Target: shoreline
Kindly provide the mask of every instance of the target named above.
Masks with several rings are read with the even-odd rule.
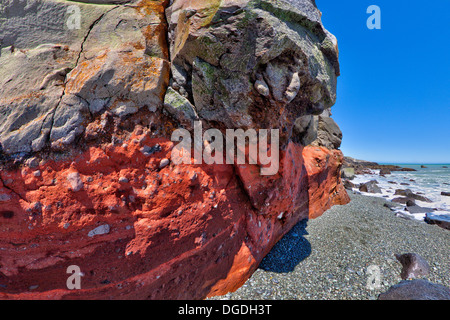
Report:
[[[440,227],[413,220],[400,219],[388,208],[383,205],[389,202],[381,198],[365,196],[349,191],[352,202],[343,206],[335,206],[316,219],[300,222],[272,249],[249,280],[235,292],[210,299],[241,300],[310,300],[376,300],[379,294],[385,292],[392,286],[400,283],[401,264],[395,259],[395,254],[416,253],[422,256],[429,263],[431,271],[425,278],[431,282],[450,287],[450,247],[450,232]],[[380,272],[380,288],[369,288],[368,283],[374,265]]]
[[[386,205],[400,217],[408,219],[415,219],[423,222],[439,224],[441,227],[450,229],[450,185],[447,181],[450,177],[449,166],[439,164],[413,165],[412,164],[402,167],[392,167],[392,165],[384,165],[346,157],[344,161],[344,166],[341,172],[345,188],[350,191],[358,192],[363,195],[374,197],[381,197],[391,201]]]

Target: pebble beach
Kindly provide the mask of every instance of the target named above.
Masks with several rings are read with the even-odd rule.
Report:
[[[335,206],[316,219],[300,222],[272,249],[249,280],[237,291],[212,299],[244,300],[376,300],[379,294],[402,281],[400,274],[402,266],[396,259],[395,254],[416,253],[423,257],[430,265],[430,274],[423,278],[434,283],[450,287],[450,231],[435,225],[430,225],[423,222],[396,217],[390,209],[384,206],[387,200],[361,195],[350,191],[351,202],[344,206]]]

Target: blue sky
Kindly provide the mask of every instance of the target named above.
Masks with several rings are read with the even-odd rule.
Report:
[[[338,79],[337,102],[332,109],[333,117],[340,126],[344,136],[343,143],[341,148],[345,155],[367,160],[389,163],[450,163],[450,0],[411,1],[401,0],[316,0],[316,4],[323,14],[322,21],[325,27],[338,38],[340,54],[341,75]],[[366,22],[371,15],[365,12],[370,5],[378,5],[381,10],[381,30],[368,30]]]

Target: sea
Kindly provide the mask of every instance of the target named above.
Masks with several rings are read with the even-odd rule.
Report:
[[[375,179],[382,190],[381,194],[376,194],[361,192],[363,195],[382,197],[388,200],[403,196],[395,195],[396,189],[409,189],[414,193],[422,195],[432,201],[431,203],[415,200],[416,204],[422,207],[432,208],[435,209],[429,212],[438,215],[446,215],[450,216],[450,197],[441,195],[441,192],[450,192],[450,164],[392,164],[405,168],[411,168],[417,171],[394,171],[390,174],[383,176],[378,175],[380,170],[372,170],[371,174],[356,175],[352,183],[358,184],[367,182]],[[415,219],[423,221],[425,217],[426,213],[414,214],[410,214],[402,207],[395,210],[405,215]],[[379,163],[383,165],[389,163]]]

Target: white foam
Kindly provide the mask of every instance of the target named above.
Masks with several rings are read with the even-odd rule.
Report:
[[[416,200],[416,204],[422,207],[437,208],[431,212],[437,215],[450,215],[450,197],[441,196],[441,188],[445,185],[441,182],[447,181],[445,176],[441,177],[437,176],[429,176],[422,172],[418,174],[415,172],[394,172],[384,177],[379,175],[380,170],[370,170],[370,174],[355,175],[351,183],[358,184],[365,183],[375,179],[381,189],[382,193],[373,193],[361,192],[357,189],[353,189],[366,196],[380,197],[390,201],[396,198],[403,196],[394,194],[396,189],[410,189],[413,193],[421,195],[431,200],[433,202],[427,202]],[[394,211],[406,217],[413,218],[417,220],[424,221],[426,214],[424,213],[412,214],[405,210],[406,206],[402,206]],[[430,173],[434,173],[432,170]]]

